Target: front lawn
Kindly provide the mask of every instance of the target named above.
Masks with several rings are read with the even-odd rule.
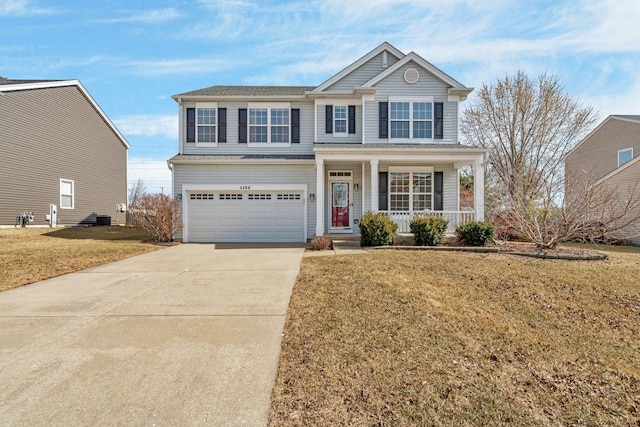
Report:
[[[61,228],[54,229],[44,228],[0,228],[0,292],[33,282],[133,256],[159,248],[149,243],[150,236],[143,230],[128,227],[113,226],[107,227]]]
[[[270,426],[316,426],[335,425],[375,426],[582,425],[637,425],[640,419],[640,248],[604,248],[609,256],[608,261],[551,261],[505,255],[443,252],[370,251],[365,255],[305,258],[292,295],[284,333],[278,378],[272,397]]]

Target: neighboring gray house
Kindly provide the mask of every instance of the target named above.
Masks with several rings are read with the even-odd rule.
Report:
[[[596,183],[617,189],[625,200],[630,196],[640,197],[640,115],[612,115],[607,118],[568,153],[565,160],[565,174],[570,179],[595,179]],[[637,235],[640,230],[640,224],[632,229],[626,229],[616,237],[629,239],[635,244],[640,244],[640,236]],[[632,215],[640,215],[636,210]],[[567,196],[572,197],[569,192]]]
[[[116,205],[126,203],[127,193],[127,157],[128,143],[78,80],[58,81],[11,80],[0,78],[0,198],[0,225],[14,225],[18,214],[25,212],[34,212],[35,225],[46,225],[51,203],[56,205],[58,225],[93,224],[97,214],[109,215],[113,223],[123,223],[125,219],[124,213],[116,212]]]
[[[408,222],[414,212],[437,211],[456,224],[474,219],[482,220],[484,215],[483,172],[486,150],[458,144],[459,103],[472,91],[413,52],[406,55],[388,43],[384,43],[316,87],[214,86],[173,96],[179,105],[179,153],[168,161],[173,177],[173,193],[182,201],[183,237],[184,242],[239,241],[302,241],[325,234],[358,233],[358,222],[365,211],[388,211],[400,225],[400,231],[408,233]],[[473,166],[475,178],[475,211],[459,211],[459,168]]]

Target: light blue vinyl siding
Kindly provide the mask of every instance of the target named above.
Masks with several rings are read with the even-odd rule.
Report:
[[[351,91],[355,87],[361,86],[384,70],[382,66],[382,52],[351,73],[329,87],[324,91],[326,92]],[[398,58],[394,57],[392,54],[388,53],[387,58],[387,68],[398,62]]]
[[[291,102],[291,109],[300,108],[300,143],[293,143],[286,147],[273,147],[266,144],[262,146],[254,146],[244,143],[238,143],[238,111],[242,108],[247,108],[248,102],[217,102],[218,108],[227,108],[227,143],[218,143],[217,147],[208,147],[198,146],[194,143],[186,143],[186,109],[196,107],[194,102],[184,102],[180,109],[181,132],[180,137],[182,154],[215,154],[219,155],[232,154],[267,154],[271,155],[286,154],[296,155],[313,154],[314,122],[313,102]]]

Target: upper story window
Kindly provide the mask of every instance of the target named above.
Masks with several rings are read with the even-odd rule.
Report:
[[[254,144],[289,144],[291,140],[290,114],[291,110],[288,105],[279,105],[265,106],[249,105],[248,111],[249,143]]]
[[[74,198],[75,200],[74,194],[75,186],[73,180],[64,179],[60,179],[60,207],[63,209],[74,209]]]
[[[329,104],[325,106],[325,134],[333,134],[334,137],[345,137],[356,132],[356,106],[354,105],[338,104],[338,105]]]
[[[618,153],[618,167],[619,167],[632,160],[633,158],[633,148],[629,148],[627,149],[619,150]]]
[[[197,145],[214,146],[221,142],[226,142],[226,108],[218,108],[217,103],[196,103],[196,108],[186,108],[187,115],[186,120],[187,137],[186,142],[193,142]]]
[[[409,101],[395,102],[390,102],[390,127],[391,139],[431,139],[433,126],[433,102],[407,102]]]
[[[417,99],[391,98],[389,102],[379,102],[379,138],[400,141],[443,139],[444,121],[444,102],[434,102],[429,98]]]
[[[336,105],[334,108],[334,135],[347,135],[347,106],[340,106]]]

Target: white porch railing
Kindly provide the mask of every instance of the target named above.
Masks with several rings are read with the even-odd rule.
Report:
[[[458,226],[474,221],[476,216],[474,211],[432,211],[429,210],[425,211],[380,211],[387,213],[390,217],[398,226],[398,233],[410,233],[410,225],[411,219],[415,216],[422,216],[437,215],[445,218],[445,219],[449,221],[447,232],[454,232]]]

